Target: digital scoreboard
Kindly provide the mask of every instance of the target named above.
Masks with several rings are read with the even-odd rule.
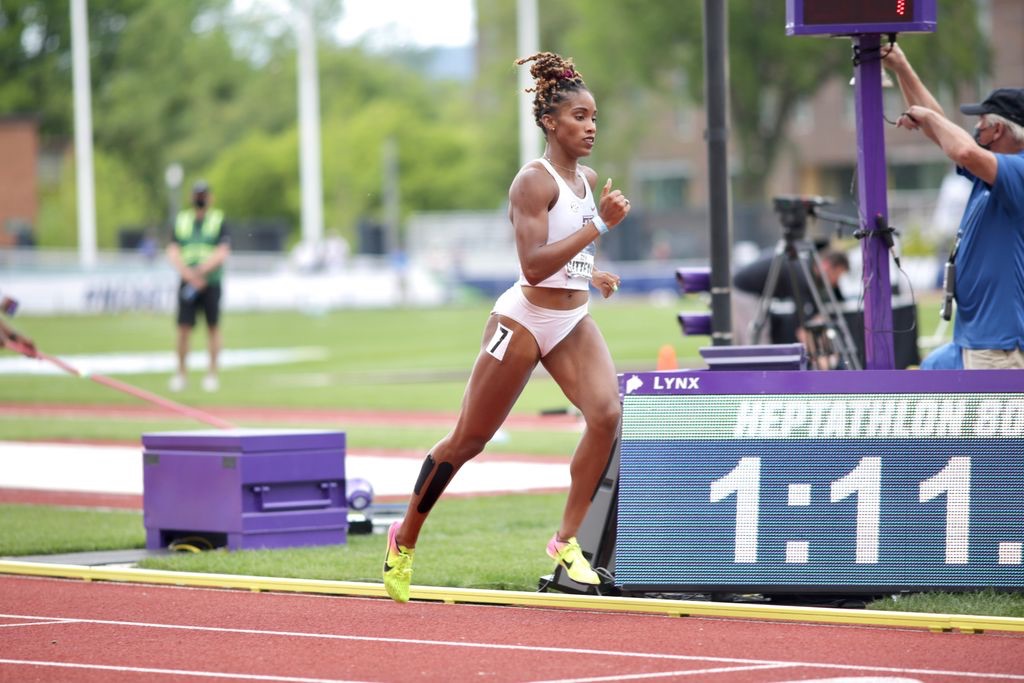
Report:
[[[879,34],[909,32],[931,32],[935,30],[936,14],[936,0],[787,0],[787,20],[786,29],[788,35],[840,35]]]
[[[1023,589],[1024,577],[1024,375],[1010,371],[971,371],[755,372],[707,371],[623,374],[623,414],[618,481],[615,556],[616,585],[630,592],[652,592],[871,593],[928,590]]]

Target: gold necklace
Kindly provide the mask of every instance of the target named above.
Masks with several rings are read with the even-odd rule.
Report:
[[[578,174],[578,169],[571,169],[560,165],[554,162],[547,154],[542,157],[555,167],[573,174],[574,179]]]

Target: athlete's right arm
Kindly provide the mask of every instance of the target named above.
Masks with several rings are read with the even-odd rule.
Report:
[[[518,255],[525,279],[532,285],[538,284],[566,265],[572,258],[593,241],[599,234],[596,227],[580,230],[561,240],[548,245],[548,211],[558,198],[558,187],[553,178],[538,164],[531,164],[524,167],[515,178],[509,190],[510,216],[514,228]]]

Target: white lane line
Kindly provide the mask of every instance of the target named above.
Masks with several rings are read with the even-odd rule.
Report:
[[[433,646],[516,651],[541,652],[658,660],[712,662],[745,665],[773,665],[846,670],[991,679],[1006,681],[1024,681],[1024,674],[990,673],[828,663],[805,661],[792,661],[641,652],[494,643],[450,641],[303,632],[204,626],[80,618],[9,614],[0,614],[0,618],[37,619],[59,619],[68,624],[92,624],[175,630],[283,637]]]
[[[46,620],[22,623],[4,624],[0,624],[0,628],[7,628],[46,625],[68,623],[69,620],[61,619],[44,619]]]
[[[356,681],[340,679],[329,679],[297,677],[265,675],[246,673],[224,672],[136,667],[94,664],[86,664],[33,660],[0,659],[0,664],[95,670],[199,677],[265,681],[273,681],[285,683],[360,683]]]
[[[682,670],[665,672],[636,674],[622,674],[610,676],[535,681],[531,683],[598,683],[608,681],[617,681],[636,680],[697,675],[742,672],[760,670],[784,668],[790,668],[797,665],[779,663],[759,665]]]

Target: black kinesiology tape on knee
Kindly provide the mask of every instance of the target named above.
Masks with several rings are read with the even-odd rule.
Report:
[[[433,469],[435,464],[432,454],[428,454],[423,463],[414,487],[414,491],[415,495],[420,495],[423,484],[426,482],[427,478]]]
[[[455,469],[449,462],[443,462],[437,465],[436,471],[425,493],[423,494],[417,507],[417,511],[421,514],[425,514],[429,512],[447,485],[454,473]]]

